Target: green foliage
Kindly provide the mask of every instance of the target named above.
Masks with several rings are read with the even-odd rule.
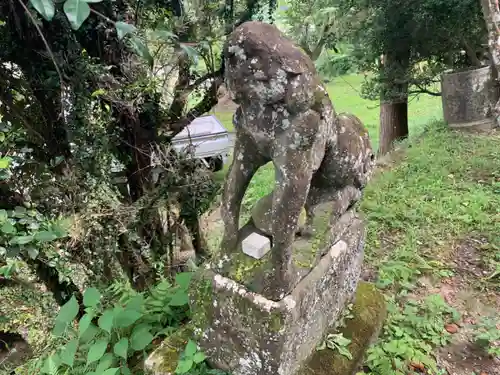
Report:
[[[189,340],[186,346],[184,351],[179,358],[177,366],[175,370],[175,374],[185,374],[192,370],[197,365],[203,362],[206,358],[205,354],[199,350],[197,345],[193,340]]]
[[[34,208],[32,204],[26,203],[27,207],[17,206],[12,210],[8,210],[0,209],[0,259],[8,259],[7,265],[0,267],[0,276],[9,277],[16,272],[16,263],[21,260],[37,259],[41,251],[43,251],[43,258],[55,262],[57,261],[57,252],[50,246],[50,242],[66,237],[67,233],[61,221],[50,220]]]
[[[498,318],[498,314],[490,316],[482,317],[475,328],[477,329],[475,335],[475,339],[477,343],[486,348],[487,352],[492,356],[496,357],[500,356],[500,319]]]
[[[312,1],[296,0],[291,0],[280,7],[277,17],[277,20],[280,26],[291,38],[295,40],[306,53],[314,60],[318,59],[324,48],[329,49],[335,48],[340,38],[340,32],[342,21],[338,14],[338,9],[339,1],[335,0],[316,0]]]
[[[136,357],[148,350],[155,338],[163,336],[183,322],[188,315],[187,292],[191,277],[191,273],[181,273],[177,275],[175,286],[165,279],[148,292],[122,295],[118,302],[108,298],[116,294],[116,288],[102,295],[96,288],[88,288],[83,294],[85,313],[76,325],[74,321],[77,316],[79,305],[74,297],[61,308],[55,322],[53,333],[57,338],[58,345],[46,359],[38,361],[37,366],[41,374],[53,374],[71,371],[71,374],[117,374],[119,368],[124,375],[134,370],[130,367]],[[186,348],[184,356],[186,362],[190,362],[191,366],[182,373],[186,373],[193,365],[203,362],[205,358],[197,349],[196,344],[190,342]],[[186,303],[181,303],[181,295],[187,297],[182,299]]]
[[[327,348],[332,350],[337,351],[342,355],[351,360],[352,359],[352,355],[348,348],[348,347],[351,342],[351,340],[344,337],[342,333],[336,334],[328,334],[324,341],[317,346],[316,350],[323,350]]]
[[[355,1],[340,1],[339,13],[349,27],[344,29],[343,42],[350,42],[355,46],[354,53],[361,70],[373,72],[364,89],[364,93],[367,98],[379,98],[380,94],[390,97],[396,97],[402,94],[401,87],[396,87],[395,83],[409,85],[411,95],[433,90],[434,83],[439,83],[439,76],[445,69],[459,69],[478,65],[477,56],[484,55],[485,50],[483,43],[486,38],[486,30],[479,2],[472,0],[451,1],[447,0],[432,0],[415,2],[379,0],[375,1],[357,0]],[[381,55],[385,55],[387,64],[381,64]],[[467,50],[467,54],[462,54],[463,49]]]
[[[406,373],[411,362],[421,364],[434,373],[438,370],[432,352],[434,346],[443,346],[449,342],[451,335],[443,329],[446,323],[458,320],[458,313],[446,304],[440,295],[429,295],[423,301],[407,300],[396,301],[395,299],[388,299],[388,311],[389,315],[378,343],[369,349],[366,363],[372,374],[394,375]]]
[[[323,54],[319,58],[316,62],[316,65],[319,73],[324,77],[328,77],[328,78],[346,75],[347,74],[355,73],[358,71],[357,62],[356,58],[351,54],[350,48],[346,48],[345,52],[338,54],[333,51],[329,50],[325,50]]]
[[[55,5],[53,0],[30,0],[30,4],[39,12],[42,17],[48,21],[51,21],[54,16],[55,12]]]

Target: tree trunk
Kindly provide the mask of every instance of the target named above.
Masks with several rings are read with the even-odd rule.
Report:
[[[378,154],[381,156],[389,152],[393,147],[394,142],[408,137],[408,85],[406,82],[406,75],[409,65],[409,52],[405,51],[402,53],[393,53],[384,55],[381,63],[382,67],[382,89],[380,103],[380,112],[379,147]]]
[[[498,0],[481,0],[482,9],[488,32],[488,43],[493,69],[493,77],[497,82],[497,87],[500,69],[500,9]],[[492,112],[497,126],[500,126],[500,100],[498,100],[498,95],[496,95],[496,99],[494,103],[492,103]]]
[[[408,102],[406,99],[405,101],[381,103],[380,110],[380,132],[379,155],[383,155],[389,152],[392,148],[394,142],[406,138],[408,135]]]

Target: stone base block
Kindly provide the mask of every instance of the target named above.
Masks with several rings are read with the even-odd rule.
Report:
[[[497,124],[495,122],[493,118],[488,118],[483,120],[467,122],[465,123],[449,123],[448,125],[450,129],[455,130],[466,131],[476,133],[486,133],[491,131],[497,128]]]
[[[218,273],[209,267],[199,274],[192,286],[191,300],[195,333],[198,337],[198,342],[209,358],[211,365],[217,368],[229,371],[233,375],[295,375],[308,358],[314,353],[316,345],[320,342],[327,330],[333,326],[344,308],[353,298],[361,272],[365,232],[363,222],[354,214],[350,219],[349,224],[335,242],[310,271],[289,294],[279,301],[272,301],[229,278]]]
[[[304,366],[299,370],[299,375],[352,375],[357,373],[364,357],[365,352],[371,343],[376,340],[385,320],[387,313],[385,300],[383,294],[372,284],[364,282],[360,282],[356,292],[354,303],[351,310],[352,318],[346,321],[346,325],[338,330],[333,329],[331,333],[342,333],[344,337],[349,338],[351,342],[348,347],[348,349],[352,356],[351,360],[335,351],[327,349],[320,351],[316,351]]]

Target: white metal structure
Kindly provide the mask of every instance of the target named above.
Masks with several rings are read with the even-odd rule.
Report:
[[[206,116],[198,117],[172,139],[172,145],[176,151],[183,153],[191,153],[195,158],[200,159],[209,167],[219,171],[227,161],[233,144],[232,136],[224,127],[214,115],[208,115]]]

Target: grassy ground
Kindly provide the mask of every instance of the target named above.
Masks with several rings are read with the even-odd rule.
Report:
[[[379,344],[371,349],[368,365],[375,374],[391,374],[395,365],[403,371],[413,362],[415,369],[425,365],[426,371],[437,365],[451,374],[463,375],[478,374],[500,374],[500,362],[487,354],[485,349],[476,344],[475,336],[479,331],[489,338],[490,351],[500,357],[500,324],[500,235],[500,136],[474,136],[447,132],[443,126],[433,125],[422,139],[410,143],[393,168],[378,173],[367,189],[361,208],[368,222],[366,253],[367,277],[387,291],[390,314]],[[387,358],[396,359],[387,363]]]

